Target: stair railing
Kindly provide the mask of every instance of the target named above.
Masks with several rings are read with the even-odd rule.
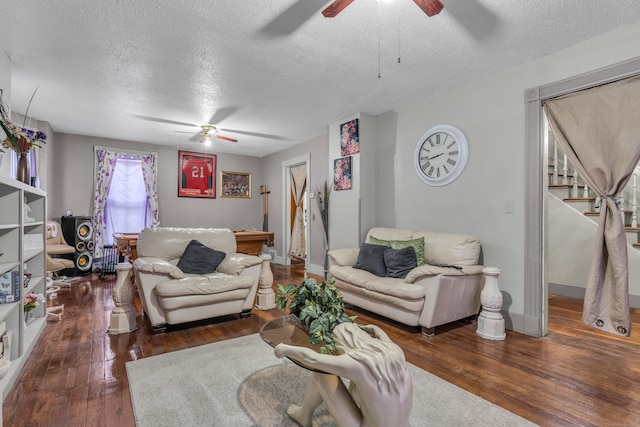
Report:
[[[569,163],[567,157],[551,132],[549,132],[549,143],[553,143],[553,156],[550,163],[552,169],[551,180],[551,185],[560,185],[560,181],[564,185],[571,185],[571,198],[578,198],[580,184],[583,185],[582,198],[590,198],[589,187],[586,182]],[[630,226],[634,228],[638,228],[638,190],[637,181],[640,174],[640,164],[637,165],[629,182],[625,188],[619,195],[619,201],[618,205],[625,224],[626,220],[625,211],[631,213],[630,220]],[[571,181],[569,181],[571,169],[573,169]],[[562,180],[558,179],[562,170]],[[600,205],[596,202],[596,206]]]

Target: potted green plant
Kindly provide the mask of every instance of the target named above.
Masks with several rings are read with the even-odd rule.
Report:
[[[335,344],[332,334],[334,327],[341,323],[354,321],[357,316],[349,316],[345,313],[343,298],[339,290],[335,287],[333,278],[328,282],[322,281],[319,285],[314,278],[307,278],[299,285],[293,283],[285,286],[278,284],[276,300],[277,308],[281,310],[288,309],[291,314],[297,317],[300,327],[307,331],[310,337],[309,342],[314,345],[322,344],[318,352],[325,354],[333,354],[335,350]]]

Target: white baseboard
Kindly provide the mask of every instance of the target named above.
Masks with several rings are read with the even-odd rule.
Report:
[[[566,297],[573,298],[584,299],[585,293],[585,288],[569,285],[553,283],[549,283],[548,293]],[[640,295],[635,295],[629,294],[629,301],[630,307],[635,308],[640,308]]]

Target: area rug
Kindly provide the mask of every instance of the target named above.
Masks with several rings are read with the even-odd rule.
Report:
[[[271,347],[261,340],[258,334],[242,337],[129,362],[126,366],[134,412],[137,427],[180,426],[199,425],[233,427],[293,427],[297,425],[285,413],[290,403],[301,404],[309,378],[309,372],[285,359],[276,358]],[[530,422],[508,411],[410,364],[409,366],[414,386],[414,401],[411,419],[411,426],[482,426],[493,427],[534,426]],[[323,404],[314,414],[313,427],[336,426]]]

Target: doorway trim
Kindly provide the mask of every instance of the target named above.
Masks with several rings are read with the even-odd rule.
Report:
[[[640,75],[640,58],[635,58],[623,62],[546,85],[529,89],[524,91],[525,105],[525,256],[524,334],[540,337],[548,333],[548,284],[546,268],[547,259],[546,240],[547,227],[546,204],[547,171],[548,153],[543,130],[544,122],[542,106],[543,101],[578,91],[634,76]]]
[[[308,271],[310,260],[310,247],[309,242],[310,238],[310,234],[308,218],[309,194],[308,187],[310,180],[310,154],[308,153],[282,162],[282,181],[283,189],[282,193],[283,213],[282,239],[283,245],[283,265],[291,265],[290,259],[288,255],[288,249],[290,244],[291,214],[291,206],[289,202],[291,189],[290,176],[290,169],[297,166],[306,165],[306,177],[307,189],[303,201],[305,209],[303,212],[305,220],[305,271]]]

